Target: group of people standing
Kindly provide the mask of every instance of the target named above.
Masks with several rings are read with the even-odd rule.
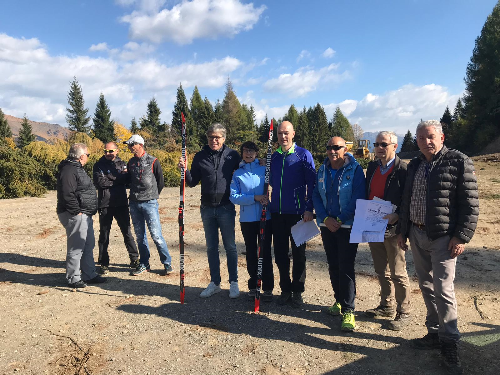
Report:
[[[472,161],[465,155],[444,146],[444,135],[439,121],[421,121],[415,133],[421,154],[407,164],[396,155],[397,137],[392,131],[382,131],[377,136],[373,149],[378,160],[370,162],[366,173],[347,149],[345,139],[332,137],[326,147],[326,159],[317,172],[311,152],[292,142],[295,134],[292,123],[284,120],[278,127],[278,148],[272,155],[270,169],[271,197],[264,193],[265,167],[259,162],[257,145],[252,142],[242,143],[239,153],[225,145],[226,130],[221,124],[213,124],[207,131],[208,144],[194,156],[189,171],[187,158],[181,158],[177,167],[185,169],[186,184],[192,188],[201,182],[201,201],[200,212],[205,234],[211,281],[199,296],[207,298],[221,291],[219,248],[219,230],[226,250],[230,299],[239,297],[237,254],[235,239],[235,204],[240,205],[240,225],[246,248],[249,297],[254,299],[257,285],[258,241],[263,204],[268,206],[265,241],[262,245],[263,262],[262,283],[263,301],[273,301],[274,278],[271,245],[273,241],[281,292],[276,302],[281,305],[302,306],[306,274],[306,244],[297,246],[291,235],[291,227],[301,220],[313,221],[315,212],[327,258],[334,299],[328,310],[329,314],[342,316],[341,329],[347,331],[355,330],[355,261],[358,245],[349,241],[357,199],[381,199],[392,202],[396,210],[385,217],[388,221],[384,242],[369,244],[380,286],[380,304],[365,313],[372,317],[390,317],[388,328],[399,331],[411,322],[409,281],[406,269],[405,252],[409,238],[420,287],[427,310],[426,324],[429,334],[412,342],[419,349],[440,348],[446,365],[457,373],[462,370],[456,347],[460,337],[457,326],[457,307],[454,289],[456,259],[474,234],[479,212],[477,185]],[[157,199],[163,187],[163,177],[159,161],[145,152],[143,138],[134,134],[126,143],[135,156],[126,164],[117,156],[117,145],[112,142],[105,144],[105,154],[94,167],[94,181],[99,192],[98,200],[92,182],[83,169],[88,157],[87,148],[82,144],[72,145],[67,159],[61,163],[58,181],[58,216],[68,235],[67,279],[71,287],[83,287],[87,283],[99,283],[106,280],[95,271],[92,251],[94,244],[91,216],[100,210],[99,260],[102,273],[106,273],[109,265],[108,247],[111,222],[115,218],[122,232],[135,276],[149,270],[149,250],[146,235],[147,225],[167,274],[172,271],[171,258],[161,231]],[[131,235],[127,202],[139,247],[138,253]],[[128,203],[125,186],[131,186]],[[290,246],[293,266],[290,277]]]

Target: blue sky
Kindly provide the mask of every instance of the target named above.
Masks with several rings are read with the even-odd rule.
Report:
[[[65,124],[68,88],[73,75],[80,81],[89,114],[93,114],[99,94],[104,92],[114,119],[128,126],[134,115],[137,119],[145,114],[147,102],[154,96],[162,109],[162,120],[170,122],[178,84],[182,82],[187,98],[191,97],[195,85],[213,103],[224,96],[225,84],[229,76],[241,102],[256,107],[258,122],[266,115],[282,118],[292,102],[299,108],[322,104],[330,120],[338,105],[353,123],[358,123],[365,131],[394,130],[400,134],[414,130],[420,119],[438,119],[448,104],[452,110],[465,88],[463,77],[477,37],[497,0],[376,0],[340,1],[260,0],[251,2],[243,0],[85,0],[15,0],[0,0],[3,16],[0,25],[0,107],[5,113],[19,117],[25,113],[31,120]]]

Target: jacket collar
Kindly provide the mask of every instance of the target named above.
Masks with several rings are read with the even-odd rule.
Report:
[[[295,152],[295,148],[296,144],[295,141],[292,146],[288,151],[287,153],[286,151],[286,154],[291,154]],[[282,149],[282,148],[280,145],[277,150],[277,152],[281,154],[285,154],[285,153]]]

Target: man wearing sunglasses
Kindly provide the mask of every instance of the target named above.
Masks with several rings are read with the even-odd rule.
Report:
[[[323,244],[327,257],[330,279],[334,294],[335,301],[328,311],[332,316],[342,315],[341,330],[349,332],[355,329],[355,318],[354,314],[356,289],[354,266],[358,244],[349,242],[354,216],[357,199],[365,199],[365,177],[362,168],[353,156],[347,152],[345,140],[340,137],[332,137],[326,146],[327,157],[318,171],[316,184],[313,194],[314,207],[320,227]]]
[[[374,150],[377,160],[369,163],[366,174],[367,184],[367,199],[379,198],[390,202],[397,207],[395,212],[383,218],[389,220],[384,242],[369,243],[375,270],[381,289],[379,306],[365,311],[366,315],[376,318],[387,317],[395,318],[389,322],[388,328],[394,330],[401,330],[410,322],[410,287],[406,267],[405,252],[399,248],[397,242],[396,229],[406,177],[407,164],[396,155],[397,143],[397,137],[394,132],[384,131],[378,133],[374,146]],[[392,303],[395,296],[396,309]]]
[[[107,142],[104,147],[104,154],[93,167],[93,177],[94,183],[98,190],[99,217],[100,229],[98,244],[99,248],[99,253],[98,262],[100,265],[100,274],[107,274],[109,271],[109,264],[110,260],[108,251],[109,239],[113,218],[114,217],[122,233],[125,245],[129,255],[131,269],[136,269],[139,265],[139,256],[137,248],[131,232],[130,218],[126,188],[126,184],[128,177],[126,164],[118,155],[118,145],[114,142]]]
[[[440,349],[444,364],[452,373],[462,373],[457,347],[460,336],[457,324],[457,304],[454,289],[454,281],[457,257],[464,251],[465,244],[472,239],[477,225],[479,210],[478,188],[473,163],[467,156],[458,151],[448,149],[444,144],[445,137],[439,120],[421,121],[416,130],[417,143],[421,153],[408,164],[406,182],[402,202],[398,227],[398,245],[404,250],[409,249],[405,242],[409,238],[420,289],[427,309],[426,324],[428,332],[424,337],[412,340],[413,346],[418,349]]]

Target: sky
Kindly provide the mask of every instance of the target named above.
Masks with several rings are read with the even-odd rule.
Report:
[[[498,0],[254,0],[44,0],[0,0],[0,108],[7,114],[67,126],[65,119],[70,82],[76,77],[82,87],[86,107],[92,117],[100,93],[104,94],[114,120],[128,127],[133,117],[138,119],[146,113],[147,104],[154,96],[162,112],[161,119],[170,124],[177,89],[181,83],[189,101],[196,84],[202,97],[207,97],[213,104],[224,97],[226,83],[229,78],[241,103],[254,106],[258,124],[266,115],[281,118],[293,103],[299,109],[321,103],[330,121],[337,105],[353,124],[358,123],[364,131],[392,130],[403,135],[409,130],[413,133],[420,119],[439,119],[448,105],[451,111],[465,90],[464,76],[477,37]]]

